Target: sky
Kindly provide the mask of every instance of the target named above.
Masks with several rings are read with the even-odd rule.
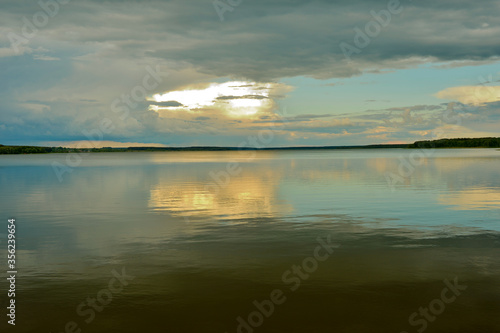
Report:
[[[460,0],[313,0],[169,0],[1,0],[0,5],[0,144],[79,147],[178,146],[248,146],[263,147],[402,143],[443,138],[500,136],[500,2],[493,0],[470,1]]]

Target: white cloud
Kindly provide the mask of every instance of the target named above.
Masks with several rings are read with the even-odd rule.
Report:
[[[33,59],[37,60],[48,61],[56,61],[60,60],[60,58],[48,56],[46,55],[35,54],[34,56],[33,54]]]
[[[435,96],[442,99],[456,100],[464,104],[475,105],[482,105],[485,103],[500,101],[500,86],[460,86],[458,87],[453,87],[447,88],[437,93]]]
[[[223,83],[213,83],[192,85],[162,94],[155,94],[150,100],[159,104],[152,104],[150,109],[156,111],[163,117],[169,117],[172,111],[189,111],[196,112],[200,117],[200,110],[212,110],[214,109],[219,110],[219,115],[233,117],[243,117],[252,116],[269,112],[274,105],[274,99],[281,97],[283,93],[291,91],[292,87],[283,84],[275,83],[262,83],[242,81],[231,81]],[[165,102],[178,102],[183,106],[161,106]]]

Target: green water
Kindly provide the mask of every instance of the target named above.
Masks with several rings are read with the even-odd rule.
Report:
[[[68,164],[66,154],[0,156],[0,177],[1,247],[2,267],[7,271],[7,220],[15,217],[17,242],[16,327],[7,324],[8,318],[2,314],[1,331],[34,332],[243,332],[500,332],[500,152],[493,149],[436,150],[422,159],[409,149],[313,151],[112,153],[88,154],[58,179],[52,163]],[[4,281],[1,301],[5,310],[8,284]],[[458,284],[455,293],[448,285]]]

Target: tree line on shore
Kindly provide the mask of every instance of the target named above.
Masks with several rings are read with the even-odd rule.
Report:
[[[0,154],[27,154],[50,153],[65,153],[70,152],[70,148],[56,147],[51,147],[29,146],[10,146],[0,145]]]
[[[312,147],[292,147],[270,148],[260,148],[264,150],[274,149],[279,150],[289,150],[294,149],[298,150],[311,149],[341,149],[368,148],[372,149],[377,148],[500,148],[500,138],[489,137],[483,138],[460,138],[418,141],[408,145],[402,144],[384,144],[361,146],[334,146]],[[145,151],[201,151],[240,150],[236,147],[139,147],[117,148],[106,147],[102,148],[74,148],[52,147],[26,146],[9,146],[0,144],[0,154],[28,154],[51,153],[71,153],[94,152],[122,152]]]
[[[490,137],[485,137],[483,138],[464,138],[444,139],[424,141],[417,141],[414,143],[409,145],[408,148],[500,148],[500,138]]]

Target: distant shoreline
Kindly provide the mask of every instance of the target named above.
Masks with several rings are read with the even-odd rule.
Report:
[[[281,150],[285,151],[300,150],[331,150],[364,149],[403,148],[408,148],[408,144],[402,144],[400,145],[377,145],[355,146],[305,146],[282,147],[264,147],[260,148],[256,147],[231,147],[209,146],[172,147],[137,147],[115,148],[110,147],[96,148],[74,148],[52,147],[24,146],[0,146],[0,154],[28,154],[73,153],[90,153],[123,152],[165,152],[188,151],[268,151]]]
[[[209,146],[171,147],[138,147],[116,148],[109,147],[99,148],[74,148],[52,147],[28,146],[10,146],[0,145],[0,154],[23,154],[58,153],[79,153],[88,152],[92,153],[111,152],[150,152],[173,151],[264,151],[279,150],[283,151],[298,150],[331,150],[354,149],[416,149],[453,148],[500,148],[500,138],[465,138],[443,139],[428,141],[417,141],[411,144],[382,144],[343,146],[303,146],[281,147],[231,147]]]

